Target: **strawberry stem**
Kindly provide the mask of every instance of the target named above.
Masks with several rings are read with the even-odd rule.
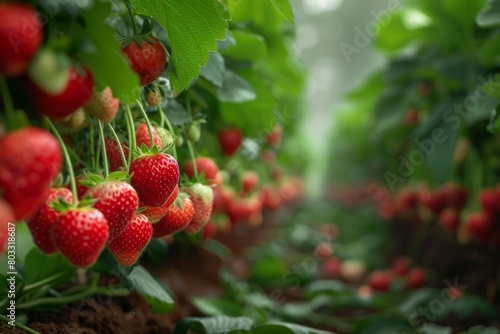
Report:
[[[147,114],[139,100],[137,100],[137,102],[139,106],[139,108],[144,118],[147,125],[148,130],[149,134],[151,149],[155,145],[154,142],[152,130],[152,127],[147,115]]]
[[[193,167],[195,178],[198,179],[198,172],[196,162],[196,158],[193,145],[191,141],[189,141],[188,139],[187,144],[192,162],[193,163]]]
[[[138,30],[137,24],[135,18],[135,16],[133,12],[133,9],[130,3],[126,0],[124,2],[126,6],[131,20],[133,25],[133,29],[134,35],[138,35],[139,31]]]
[[[70,179],[71,190],[73,195],[73,203],[75,207],[78,206],[79,201],[78,200],[78,196],[75,176],[70,156],[62,138],[56,128],[53,124],[48,117],[44,117],[45,122],[47,123],[50,129],[53,133],[57,139],[61,148]]]
[[[132,152],[137,149],[136,145],[136,141],[134,124],[132,114],[129,105],[126,105],[126,109],[124,114],[127,128],[129,144],[129,150],[128,163],[129,167],[132,162]]]
[[[41,334],[41,333],[34,330],[14,320],[15,328],[18,328],[30,334]],[[0,319],[6,323],[12,322],[11,321],[11,319],[10,319],[5,316],[1,314],[0,315]]]
[[[9,125],[9,127],[13,127],[15,122],[15,112],[14,107],[10,93],[5,78],[2,76],[0,76],[0,88],[4,105],[7,116],[7,121]]]
[[[92,170],[95,171],[97,168],[95,157],[94,136],[95,136],[94,131],[94,124],[92,121],[88,123],[90,123],[89,130],[90,151],[90,153],[92,166]]]
[[[101,150],[103,157],[104,173],[103,171],[104,177],[105,178],[107,178],[109,174],[109,169],[107,155],[105,151],[105,140],[103,128],[102,123],[98,118],[98,123],[100,136],[100,140]]]
[[[108,123],[108,126],[114,138],[118,145],[118,147],[122,161],[126,171],[128,172],[129,170],[128,164],[120,141],[111,123]]]
[[[165,123],[168,129],[174,137],[174,130],[167,116],[163,112],[161,104],[159,105],[159,109],[161,120],[162,126],[163,128]],[[173,146],[173,150],[172,152],[173,156],[177,161],[177,152],[175,142]]]

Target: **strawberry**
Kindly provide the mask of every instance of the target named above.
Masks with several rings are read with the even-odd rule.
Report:
[[[407,276],[407,287],[411,289],[418,289],[422,287],[424,285],[425,281],[425,271],[421,268],[414,268],[412,269],[411,269]]]
[[[189,196],[193,203],[194,209],[194,214],[193,218],[191,222],[184,230],[188,233],[195,233],[205,226],[209,220],[211,215],[213,204],[213,192],[212,188],[206,185],[200,183],[196,183],[192,185],[184,189],[184,190]]]
[[[137,260],[152,238],[153,228],[151,223],[144,214],[135,214],[127,225],[119,235],[106,246],[117,261],[122,265],[127,267],[133,265]]]
[[[316,247],[314,251],[314,254],[317,259],[321,260],[325,260],[329,258],[333,253],[333,249],[329,242],[320,242]]]
[[[253,190],[258,186],[259,182],[259,176],[256,172],[252,171],[248,171],[243,174],[242,179],[242,188],[243,192],[247,193]]]
[[[199,157],[195,159],[198,175],[203,174],[205,179],[213,182],[217,178],[218,168],[215,162],[211,158],[207,157]],[[195,176],[194,169],[193,161],[188,161],[185,165],[183,171],[189,178],[193,178]]]
[[[199,141],[201,134],[201,128],[199,123],[198,122],[194,122],[189,125],[189,126],[186,133],[186,139],[192,142],[196,142]]]
[[[27,127],[9,133],[0,139],[0,193],[3,193],[4,198],[9,204],[14,212],[16,220],[20,220],[29,217],[42,203],[45,190],[48,189],[50,184],[60,171],[62,160],[61,151],[57,140],[49,133],[39,128],[31,127]]]
[[[368,280],[368,284],[372,289],[383,292],[388,291],[391,283],[391,278],[389,274],[385,272],[381,271],[375,271],[369,276]]]
[[[65,188],[51,188],[45,191],[42,205],[27,222],[28,227],[32,235],[35,245],[44,253],[49,254],[56,253],[57,250],[50,236],[50,227],[57,219],[61,214],[50,206],[60,200],[63,200],[67,203],[72,203],[73,199],[73,195],[69,189]]]
[[[408,110],[403,120],[403,124],[409,125],[413,125],[418,124],[420,116],[419,112],[415,109],[413,108]]]
[[[269,184],[264,186],[263,186],[260,192],[260,198],[263,206],[269,209],[274,210],[281,206],[282,202],[282,199],[278,191],[273,185]]]
[[[168,209],[164,217],[157,223],[153,225],[153,238],[159,238],[173,234],[185,228],[192,221],[194,214],[194,208],[193,203],[190,198],[186,197],[179,197],[182,205],[178,205],[177,201],[172,204]]]
[[[74,133],[79,131],[86,123],[86,114],[81,107],[74,112],[67,116],[59,120],[56,124],[58,128],[61,133]]]
[[[282,168],[278,166],[274,166],[271,170],[270,174],[272,179],[278,181],[283,177],[283,170]]]
[[[178,184],[179,178],[179,168],[176,160],[171,156],[164,153],[145,153],[134,159],[130,167],[131,183],[136,190],[139,197],[142,203],[147,206],[161,206],[170,196]]]
[[[79,199],[83,198],[85,194],[94,184],[88,182],[88,177],[84,174],[75,177],[77,188],[77,194]],[[100,174],[96,174],[97,176],[102,178],[102,174],[98,173]],[[66,187],[71,190],[70,185]],[[83,185],[82,183],[83,180]]]
[[[416,193],[412,192],[410,189],[406,188],[402,188],[399,192],[396,200],[399,211],[400,210],[403,212],[407,212],[415,209],[417,205],[418,201],[418,197]]]
[[[174,143],[175,139],[171,132],[161,127],[157,127],[156,129],[158,134],[160,138],[162,143],[162,147],[168,147],[172,145]]]
[[[125,182],[108,178],[108,180],[103,181],[93,186],[85,193],[84,197],[89,196],[97,200],[94,205],[94,208],[102,212],[106,219],[109,226],[109,238],[108,243],[113,241],[123,230],[131,220],[135,212],[138,208],[138,197],[136,191],[132,186]]]
[[[25,81],[25,85],[34,104],[39,112],[53,119],[61,119],[69,115],[74,112],[79,108],[87,104],[91,98],[93,93],[94,81],[93,75],[87,67],[83,66],[83,72],[81,75],[73,65],[70,69],[70,73],[68,81],[63,91],[57,94],[50,94],[45,91],[28,78]]]
[[[487,241],[493,229],[493,225],[490,218],[482,212],[473,213],[468,216],[465,223],[466,231],[471,235],[477,239],[478,241],[483,243]]]
[[[267,139],[267,144],[272,147],[277,148],[281,145],[282,133],[282,127],[278,125],[276,125],[267,136],[266,141]]]
[[[43,40],[43,33],[42,24],[40,17],[32,6],[26,4],[14,3],[0,3],[0,51],[0,74],[9,77],[20,75],[25,71],[30,61],[37,51]]]
[[[109,167],[110,172],[118,171],[123,167],[123,163],[119,149],[118,143],[114,140],[109,138],[105,138],[105,144],[106,154],[108,159]],[[125,144],[126,143],[121,143],[122,149],[126,158],[128,157],[129,151]]]
[[[165,203],[158,207],[154,207],[148,206],[146,208],[142,213],[149,219],[151,223],[155,224],[156,223],[162,218],[164,217],[173,203],[177,197],[179,192],[179,188],[176,184],[176,186],[173,191],[169,197],[165,202]]]
[[[238,150],[242,142],[243,137],[241,131],[236,128],[229,128],[225,130],[219,131],[218,136],[218,140],[221,148],[224,155],[230,157],[234,155]]]
[[[208,239],[213,237],[216,234],[217,230],[217,226],[213,221],[209,221],[203,229],[202,231],[202,235],[201,237],[202,241],[204,241]]]
[[[330,257],[324,261],[321,265],[320,270],[320,274],[321,278],[326,279],[332,279],[337,278],[340,276],[341,260],[335,257]]]
[[[391,262],[391,271],[394,275],[399,277],[404,276],[409,273],[410,267],[410,259],[404,256],[400,256],[396,258]]]
[[[451,232],[455,232],[460,224],[460,217],[458,213],[455,210],[451,209],[446,209],[440,214],[439,219],[440,224],[448,231]]]
[[[100,92],[94,91],[90,101],[86,104],[84,108],[86,112],[100,120],[105,123],[110,123],[114,118],[118,110],[119,106],[119,99],[114,98],[110,87],[106,87],[103,91]]]
[[[448,183],[443,186],[440,190],[440,192],[444,198],[447,206],[457,211],[461,211],[464,207],[466,203],[468,198],[468,194],[466,189],[456,184]]]
[[[494,216],[498,211],[497,199],[498,193],[496,189],[483,189],[480,194],[480,202],[484,212],[489,215]]]
[[[146,96],[146,102],[148,105],[153,107],[158,105],[161,103],[162,99],[162,97],[160,93],[155,91],[149,91]]]
[[[419,199],[422,205],[434,214],[438,215],[445,209],[446,205],[446,200],[444,197],[442,192],[437,192],[431,193],[426,189],[419,192]]]
[[[166,53],[165,49],[159,40],[150,36],[133,36],[126,39],[123,43],[123,53],[126,55],[130,62],[132,69],[139,75],[142,86],[146,86],[156,80],[162,73],[167,65],[166,58]]]
[[[268,149],[266,150],[264,150],[261,155],[261,159],[264,163],[269,165],[275,162],[276,160],[276,155],[272,150]]]
[[[15,221],[14,213],[8,203],[0,198],[0,257],[3,252],[6,248],[8,240],[8,231],[9,223],[14,223]]]
[[[57,220],[50,226],[50,232],[52,240],[55,246],[60,252],[64,256],[76,267],[86,267],[90,266],[94,263],[104,247],[108,237],[109,229],[105,216],[99,210],[89,207],[83,207],[79,208],[72,208],[62,212]]]
[[[147,124],[143,123],[140,123],[137,130],[136,131],[136,142],[138,147],[140,147],[143,143],[147,148],[151,148],[151,143],[148,129]],[[163,148],[162,147],[162,141],[155,127],[151,126],[151,131],[153,138],[154,145],[159,149]]]

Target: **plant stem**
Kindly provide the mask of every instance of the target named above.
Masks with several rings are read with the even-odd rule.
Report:
[[[61,147],[70,179],[71,190],[73,195],[73,203],[75,207],[78,206],[79,201],[78,200],[78,196],[75,176],[72,165],[70,157],[65,144],[56,128],[53,124],[48,117],[44,117],[45,121],[49,127],[56,137]]]
[[[97,120],[98,123],[100,135],[101,148],[103,157],[104,173],[104,178],[107,178],[109,174],[109,168],[107,156],[105,149],[105,140],[103,128],[102,123],[100,119]]]
[[[186,140],[190,155],[193,165],[193,167],[195,178],[198,178],[198,172],[196,162],[196,158],[192,142],[188,140]]]
[[[129,171],[129,167],[127,162],[127,158],[126,158],[120,141],[111,123],[108,123],[108,126],[114,138],[118,145],[118,147],[122,161],[126,171],[128,172]]]
[[[15,327],[25,331],[26,332],[30,334],[42,334],[16,321],[14,321]],[[11,321],[9,318],[1,314],[0,315],[0,319],[8,323]]]
[[[133,29],[134,35],[138,35],[139,32],[138,29],[137,25],[131,4],[130,5],[129,1],[125,0],[124,2],[126,6],[130,17],[133,25]]]
[[[39,281],[36,282],[25,286],[23,290],[23,293],[28,292],[32,290],[36,289],[46,284],[48,284],[66,275],[68,273],[62,272],[57,274],[56,274]]]
[[[152,127],[147,115],[147,114],[139,100],[137,100],[137,102],[139,106],[139,108],[144,118],[148,128],[149,135],[151,148],[155,145],[154,142],[153,138]]]
[[[164,113],[160,103],[159,107],[159,111],[161,116],[162,127],[163,127],[165,123],[172,136],[174,136],[174,130],[168,118]],[[173,156],[177,161],[177,154],[176,145],[174,141],[173,149],[172,154],[173,152]],[[175,136],[174,139],[175,141]]]
[[[91,119],[90,123],[89,132],[90,151],[92,167],[92,168],[94,172],[97,168],[95,157],[94,136],[95,136],[94,131],[94,124]]]
[[[58,297],[52,298],[54,297],[41,298],[17,305],[17,311],[24,311],[40,307],[53,306],[58,306],[78,301],[96,294],[101,294],[113,297],[127,296],[129,293],[128,289],[121,287],[90,287],[90,288],[79,293],[72,295]]]
[[[3,100],[4,105],[7,116],[7,120],[9,124],[10,127],[14,121],[15,117],[15,112],[14,107],[7,83],[4,77],[0,75],[0,89]]]

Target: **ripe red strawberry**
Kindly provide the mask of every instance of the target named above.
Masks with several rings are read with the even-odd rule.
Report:
[[[375,271],[369,276],[368,281],[368,283],[371,288],[378,291],[384,292],[388,290],[390,286],[391,282],[391,278],[389,274],[385,272],[381,271]]]
[[[321,260],[325,260],[329,258],[333,253],[333,249],[329,242],[320,242],[316,247],[314,251],[314,254],[317,259]]]
[[[182,203],[182,208],[176,201],[169,207],[167,212],[163,218],[157,223],[153,225],[153,238],[159,238],[173,234],[185,228],[192,221],[194,214],[194,208],[193,203],[190,198],[186,197],[178,197]]]
[[[403,120],[403,123],[407,125],[413,125],[418,124],[420,116],[419,112],[415,109],[413,108],[409,110],[408,110]]]
[[[403,256],[400,256],[396,258],[391,262],[391,271],[394,275],[399,277],[404,276],[409,273],[410,265],[410,261],[407,257]]]
[[[158,207],[156,207],[146,206],[146,208],[142,213],[149,219],[151,223],[155,224],[156,223],[162,218],[165,216],[171,206],[174,202],[178,195],[179,191],[179,187],[176,185],[173,192],[171,194],[164,204]]]
[[[425,271],[421,268],[414,268],[408,273],[407,280],[407,287],[411,289],[418,289],[422,287],[424,285],[425,281]]]
[[[242,134],[240,130],[236,128],[229,128],[225,130],[219,131],[218,136],[218,140],[221,148],[224,155],[229,157],[234,155],[238,150],[241,144],[243,138]]]
[[[179,178],[179,168],[176,160],[170,155],[163,153],[152,153],[148,154],[143,154],[134,159],[130,167],[131,183],[136,190],[142,203],[147,206],[161,206],[170,196],[178,184]]]
[[[202,241],[204,241],[208,239],[213,237],[216,234],[217,230],[217,226],[213,221],[209,221],[203,229],[202,231],[202,235],[201,237]]]
[[[267,144],[272,147],[277,148],[281,145],[282,133],[282,127],[278,125],[276,125],[267,136]]]
[[[452,300],[456,300],[460,298],[462,294],[462,291],[459,289],[455,287],[451,287],[447,292],[447,294],[448,298]]]
[[[43,39],[42,23],[35,9],[29,5],[18,3],[0,3],[0,51],[0,74],[9,77],[20,75],[25,71],[30,61],[38,49]]]
[[[103,91],[99,92],[95,91],[94,92],[89,102],[84,107],[85,111],[105,123],[110,123],[114,118],[118,110],[119,106],[119,100],[113,97],[112,91],[110,87],[106,87]]]
[[[123,167],[123,163],[119,149],[118,143],[114,140],[109,138],[105,138],[105,144],[106,154],[108,159],[109,167],[110,172],[118,171]],[[122,149],[124,153],[126,158],[128,157],[129,151],[125,144],[126,143],[121,143]]]
[[[427,190],[424,190],[419,193],[419,199],[422,205],[431,211],[433,214],[438,215],[443,211],[446,206],[446,202],[443,196],[443,193],[439,192],[436,192],[432,193]]]
[[[0,198],[0,256],[5,249],[7,245],[8,237],[8,223],[14,223],[15,221],[14,214],[10,206],[5,201]]]
[[[281,167],[277,166],[276,166],[272,168],[270,174],[272,179],[277,181],[281,179],[283,176],[283,169]]]
[[[258,186],[260,179],[258,173],[257,173],[253,171],[248,171],[243,174],[242,179],[242,189],[245,193],[249,192],[253,190]]]
[[[137,260],[152,238],[153,228],[151,223],[144,214],[135,214],[129,223],[117,237],[106,246],[117,261],[122,265],[127,267],[133,265]]]
[[[85,193],[84,197],[89,195],[98,201],[94,203],[94,208],[102,212],[106,219],[109,227],[109,236],[108,243],[112,242],[123,230],[129,223],[138,207],[138,197],[134,188],[126,182],[120,181],[110,180],[108,181],[104,181],[92,187]]]
[[[136,131],[136,142],[138,147],[145,143],[146,147],[151,148],[151,142],[148,129],[147,124],[143,123],[140,123],[137,130]],[[154,145],[160,149],[162,148],[162,141],[155,127],[151,126],[151,130],[153,138]]]
[[[194,214],[193,218],[191,222],[184,230],[188,233],[196,233],[207,224],[210,218],[212,212],[213,204],[213,191],[211,187],[204,185],[200,183],[196,183],[185,189],[184,190],[189,196],[193,203],[194,209]]]
[[[493,229],[493,226],[490,218],[481,212],[473,213],[468,216],[465,223],[466,231],[471,235],[481,242],[486,242],[488,239]]]
[[[166,53],[165,49],[159,40],[150,36],[134,36],[124,41],[123,47],[124,46],[123,50],[122,50],[129,60],[132,68],[139,75],[142,86],[148,85],[157,79],[162,73],[167,65],[166,58]]]
[[[464,207],[466,203],[468,198],[468,194],[466,189],[456,184],[448,183],[443,186],[440,190],[447,206],[456,210],[457,211],[461,211]]]
[[[70,69],[69,79],[63,91],[60,93],[53,95],[44,91],[43,87],[39,87],[28,78],[25,83],[30,96],[39,112],[53,119],[61,119],[69,115],[74,112],[79,108],[87,104],[93,95],[94,79],[92,73],[84,65],[82,74],[78,73],[73,65]]]
[[[441,213],[439,217],[439,221],[441,224],[447,231],[452,232],[456,231],[458,227],[460,224],[460,217],[458,213],[455,210],[451,209],[446,209]]]
[[[65,256],[75,267],[88,267],[94,263],[104,247],[108,236],[108,224],[103,214],[99,210],[88,207],[82,208],[73,208],[61,213],[60,217],[51,225],[50,232],[53,243],[63,256]]]
[[[31,127],[27,127],[9,133],[0,139],[0,193],[3,193],[4,198],[9,204],[14,212],[16,220],[20,220],[29,217],[41,205],[45,190],[48,189],[50,184],[60,171],[62,158],[60,148],[56,139],[49,133],[39,128]]]
[[[162,97],[160,93],[155,91],[149,91],[146,96],[146,102],[148,105],[153,107],[158,105],[161,103],[162,99]]]
[[[28,227],[32,235],[35,245],[43,252],[47,254],[57,253],[57,250],[50,236],[50,227],[57,219],[61,213],[53,209],[51,205],[57,202],[61,199],[68,203],[73,203],[73,196],[70,190],[66,188],[51,188],[45,191],[42,205],[27,222]]]
[[[205,179],[212,182],[217,178],[218,168],[215,162],[211,158],[207,157],[199,157],[195,159],[198,175],[203,174]],[[194,169],[193,161],[191,160],[185,164],[183,171],[189,178],[193,178],[195,176]]]
[[[273,210],[274,210],[281,206],[282,202],[282,199],[277,189],[272,185],[264,185],[260,193],[260,197],[262,205],[267,208]]]
[[[268,149],[264,151],[263,150],[261,157],[262,161],[266,164],[271,164],[275,162],[276,160],[276,155],[272,150]]]
[[[418,201],[418,197],[416,193],[407,188],[402,188],[399,192],[396,200],[399,211],[400,210],[403,212],[407,212],[415,209],[417,205]]]
[[[493,216],[498,212],[498,208],[497,199],[498,193],[496,189],[483,189],[480,194],[480,202],[484,212],[488,215]]]
[[[329,257],[321,264],[320,269],[320,274],[321,278],[326,279],[332,279],[336,278],[340,276],[341,260],[335,257]]]

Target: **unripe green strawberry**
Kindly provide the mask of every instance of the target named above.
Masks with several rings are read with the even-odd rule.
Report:
[[[170,131],[161,127],[157,127],[156,129],[160,138],[161,138],[162,143],[162,147],[168,147],[174,143],[174,137]]]
[[[200,138],[201,133],[200,129],[200,125],[197,123],[192,123],[189,127],[186,134],[187,139],[192,142],[197,142]]]
[[[146,97],[146,101],[148,105],[153,107],[158,105],[161,103],[162,99],[162,97],[160,93],[155,91],[151,91],[147,93]]]
[[[60,132],[65,134],[70,133],[74,133],[78,131],[82,128],[85,123],[86,119],[86,115],[83,109],[79,107],[76,111],[57,122],[56,125]]]
[[[184,143],[184,138],[180,135],[176,137],[175,144],[177,148],[180,148]]]
[[[190,198],[193,203],[194,209],[194,214],[193,218],[191,222],[184,230],[188,233],[195,233],[202,229],[208,222],[210,218],[212,212],[213,202],[213,192],[212,188],[206,185],[200,183],[196,183],[184,189],[184,191],[188,194]]]
[[[144,214],[135,214],[129,223],[121,233],[112,242],[107,245],[108,249],[118,262],[122,265],[127,267],[133,265],[137,260],[142,252],[148,244],[151,239],[153,232],[152,224]]]
[[[94,92],[92,97],[88,104],[84,108],[89,114],[99,119],[105,123],[110,123],[114,118],[118,110],[119,106],[119,100],[113,97],[111,89],[107,86],[103,91],[99,92]]]

